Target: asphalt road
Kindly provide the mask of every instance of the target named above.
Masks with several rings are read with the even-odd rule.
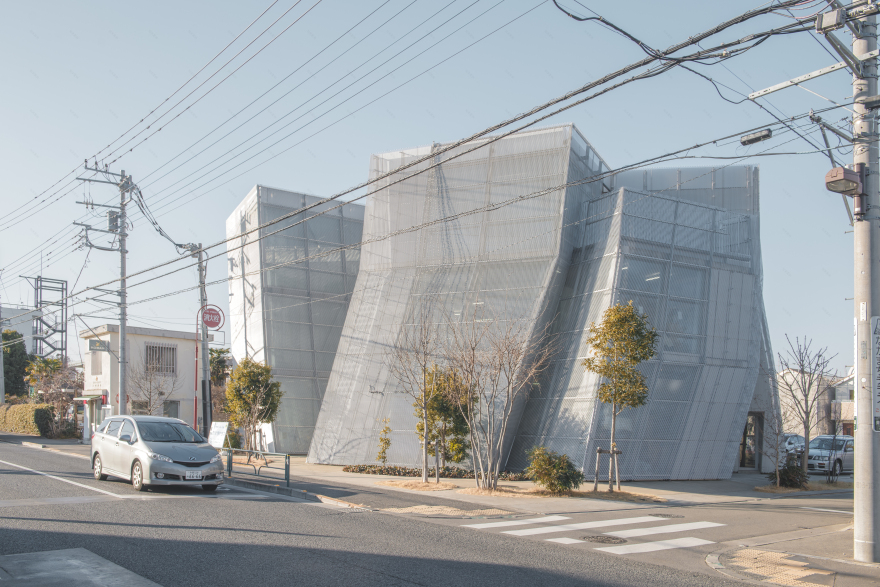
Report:
[[[656,508],[569,515],[566,520],[484,528],[467,527],[473,524],[522,521],[523,517],[498,519],[439,519],[347,509],[227,488],[209,496],[197,489],[176,489],[137,493],[124,481],[96,482],[91,476],[88,461],[0,442],[0,555],[83,548],[160,585],[257,585],[346,585],[531,586],[540,585],[740,585],[706,566],[705,557],[719,542],[801,528],[822,526],[850,521],[851,501],[828,499],[808,502],[834,512],[806,510],[804,501],[778,500],[760,507],[735,506],[688,508]],[[616,553],[595,550],[615,545],[579,541],[587,536],[620,530],[627,544],[635,546],[659,539],[687,539],[698,545],[656,552]],[[551,529],[540,532],[517,532],[554,525],[579,524],[575,530]],[[650,529],[662,524],[681,525],[662,536],[653,536]],[[592,530],[589,525],[618,519],[617,526]],[[420,503],[432,503],[427,495]]]

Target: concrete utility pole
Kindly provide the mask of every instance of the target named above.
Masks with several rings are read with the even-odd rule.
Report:
[[[130,176],[126,176],[124,170],[117,174],[111,172],[107,169],[89,168],[86,160],[84,167],[87,171],[91,171],[105,176],[109,180],[102,180],[91,178],[76,178],[82,181],[111,184],[118,186],[120,197],[119,206],[96,204],[92,202],[76,202],[93,208],[97,206],[111,209],[108,213],[108,230],[97,229],[85,224],[74,222],[74,225],[84,227],[84,243],[89,247],[105,251],[120,252],[120,283],[118,291],[97,289],[103,293],[119,296],[119,342],[118,365],[119,369],[118,414],[127,414],[127,351],[126,347],[127,325],[126,258],[127,254],[126,209],[130,192],[136,187]],[[89,230],[115,235],[119,240],[118,246],[105,247],[93,244],[89,238]],[[110,302],[96,298],[96,301]],[[109,178],[119,178],[111,181]]]
[[[202,382],[201,386],[203,411],[203,433],[206,437],[210,430],[212,418],[212,408],[210,372],[207,325],[202,319],[199,324],[200,328],[200,334],[202,373]],[[206,281],[206,270],[205,253],[200,242],[198,248],[200,305],[203,312],[207,304]]]
[[[877,95],[877,70],[876,59],[861,61],[862,73],[853,77],[853,107],[854,169],[864,168],[863,191],[867,199],[867,213],[854,222],[854,292],[856,331],[856,412],[854,486],[854,559],[863,562],[880,562],[880,488],[880,413],[875,413],[880,385],[880,349],[877,345],[880,332],[872,332],[872,323],[880,324],[876,317],[880,316],[880,267],[874,272],[874,267],[880,260],[880,185],[878,181],[878,148],[872,111],[859,102]],[[859,18],[858,34],[853,36],[853,54],[860,56],[877,49],[876,33],[876,16]]]
[[[5,349],[0,344],[0,405],[5,404],[5,386],[4,363],[4,359]],[[3,329],[2,310],[2,303],[0,303],[0,332],[1,334]],[[2,343],[2,339],[0,339],[0,343]]]

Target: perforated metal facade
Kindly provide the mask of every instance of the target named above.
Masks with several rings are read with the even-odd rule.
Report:
[[[608,170],[604,163],[573,125],[566,125],[514,135],[391,186],[414,169],[387,178],[367,203],[361,266],[309,453],[309,462],[344,464],[375,462],[379,433],[386,416],[392,429],[388,463],[420,466],[420,452],[411,400],[387,370],[388,350],[397,342],[401,329],[430,298],[438,322],[481,311],[488,320],[527,319],[536,333],[551,320],[562,346],[536,393],[515,407],[505,444],[508,468],[523,468],[527,449],[537,444],[567,454],[591,477],[596,447],[608,445],[610,414],[595,396],[599,380],[584,370],[586,329],[612,304],[631,300],[648,315],[662,337],[658,357],[642,365],[650,386],[649,404],[619,416],[617,443],[622,450],[621,473],[624,479],[729,478],[758,378],[759,363],[772,367],[762,300],[757,168],[744,166],[719,169],[656,169],[624,173],[608,179],[569,185]],[[435,146],[372,156],[372,179],[435,150]]]
[[[321,200],[317,197],[257,185],[227,220],[227,237],[238,237],[229,243],[230,309],[231,349],[236,360],[245,356],[272,365],[274,378],[281,383],[284,395],[274,427],[276,450],[297,454],[307,453],[332,365],[359,265],[359,247],[338,251],[339,245],[359,243],[362,238],[364,206],[350,203],[296,226],[291,225],[332,206],[325,204],[244,237],[239,236],[248,230]],[[281,229],[280,233],[266,236]]]

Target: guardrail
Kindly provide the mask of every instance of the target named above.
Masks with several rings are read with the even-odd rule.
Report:
[[[254,471],[253,476],[266,476],[259,473],[264,469],[283,470],[286,487],[290,487],[290,454],[276,453],[238,449],[223,448],[222,453],[226,460],[226,473],[227,477],[233,477],[233,465],[246,466],[250,466]],[[270,462],[270,457],[283,457],[284,461],[283,469],[278,466],[273,466]],[[235,462],[234,458],[236,454],[247,455],[248,457],[247,462]],[[260,460],[265,464],[259,465]],[[251,473],[242,473],[249,476]]]

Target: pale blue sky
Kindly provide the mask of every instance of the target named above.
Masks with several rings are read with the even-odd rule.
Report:
[[[550,3],[536,0],[457,0],[421,27],[411,30],[448,4],[449,0],[323,1],[231,77],[177,119],[168,121],[318,1],[303,0],[255,43],[169,115],[125,147],[113,168],[131,173],[165,230],[178,240],[211,243],[224,239],[225,219],[255,183],[327,196],[367,179],[369,154],[459,139],[645,56],[634,44],[594,23],[573,22]],[[203,73],[167,103],[162,102],[229,42],[271,2],[163,2],[6,3],[0,29],[3,89],[0,93],[0,176],[3,188],[0,201],[0,260],[3,303],[32,302],[32,289],[17,276],[39,273],[40,253],[14,263],[20,256],[40,246],[45,276],[79,281],[79,289],[117,276],[117,255],[93,250],[83,271],[86,251],[73,251],[73,231],[51,242],[85,211],[74,202],[90,194],[100,202],[112,197],[112,186],[81,187],[13,217],[8,211],[58,191],[51,186],[112,141],[162,103],[152,120],[210,75]],[[765,297],[774,351],[784,351],[785,334],[808,336],[838,355],[833,364],[840,370],[852,362],[852,238],[840,198],[824,191],[823,178],[830,164],[822,154],[747,159],[761,166],[762,230]],[[612,168],[774,120],[751,102],[735,105],[722,100],[708,81],[675,69],[659,77],[629,85],[544,123],[574,122]],[[760,0],[704,3],[693,1],[602,3],[581,1],[655,48],[664,48],[758,5]],[[699,71],[745,94],[837,62],[811,33],[775,37],[741,57]],[[131,307],[132,325],[191,330],[198,297],[192,292]],[[137,270],[174,257],[173,248],[138,217],[130,243],[129,268]],[[830,105],[826,100],[796,87],[771,96],[764,104],[779,115],[792,116]],[[781,151],[813,151],[813,147],[789,133],[748,150],[736,145],[703,149],[699,154],[742,155],[778,144]],[[132,302],[196,283],[195,270],[130,289]],[[205,72],[213,72],[295,2],[281,0]],[[809,89],[840,103],[850,95],[850,76],[842,71],[806,84]],[[299,107],[294,113],[232,153],[236,154],[300,115],[304,117],[215,172],[213,160]],[[713,38],[719,42],[790,23],[792,19],[769,14]],[[337,105],[335,109],[216,181],[209,180]],[[195,147],[190,146],[302,65],[272,92]],[[533,8],[529,13],[385,97],[381,96]],[[209,288],[210,301],[226,309],[229,289],[223,284]],[[227,132],[300,83],[290,94],[224,139]],[[377,12],[305,66],[305,62],[376,8]],[[209,279],[225,278],[226,264],[218,259],[209,266]],[[342,88],[391,56],[392,60],[346,90]],[[711,166],[731,163],[707,159],[681,163]],[[355,69],[395,40],[400,41],[362,68]],[[833,122],[846,116],[840,108],[822,116]],[[129,152],[124,152],[159,127],[163,130]],[[315,99],[311,98],[353,70],[351,75]],[[484,14],[447,39],[442,38],[486,10]],[[310,109],[340,89],[341,93],[309,113]],[[290,149],[251,171],[252,167],[293,145]],[[356,91],[393,72],[346,102]],[[425,34],[451,17],[455,17],[431,35]],[[573,0],[563,4],[585,14]],[[721,88],[734,101],[743,96]],[[383,28],[362,39],[398,12]]]

